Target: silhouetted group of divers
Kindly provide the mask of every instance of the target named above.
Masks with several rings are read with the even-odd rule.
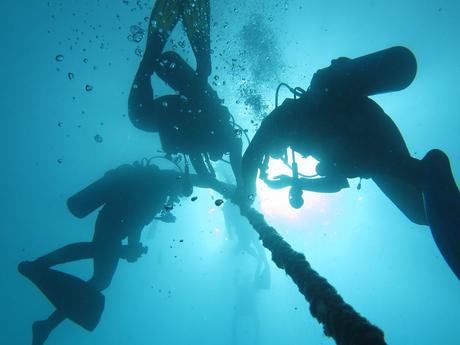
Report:
[[[210,25],[210,0],[156,0],[151,17],[145,53],[135,76],[129,97],[129,116],[133,125],[141,130],[158,133],[167,158],[180,153],[184,158],[184,169],[163,171],[146,159],[108,171],[103,177],[68,199],[68,208],[74,216],[82,218],[99,208],[92,241],[70,244],[35,260],[21,262],[17,269],[35,284],[57,309],[49,318],[33,324],[33,345],[43,344],[53,329],[68,318],[91,332],[97,325],[104,307],[104,296],[99,292],[109,286],[120,258],[133,262],[147,252],[140,242],[142,229],[155,219],[165,222],[174,222],[175,218],[170,211],[180,198],[191,196],[194,186],[210,187],[217,183],[213,164],[228,153],[236,184],[229,199],[241,208],[250,207],[256,194],[255,184],[258,174],[272,188],[290,187],[290,202],[293,207],[302,207],[302,190],[333,194],[348,186],[348,178],[372,179],[387,197],[414,223],[429,226],[439,250],[455,275],[460,279],[460,196],[446,154],[439,150],[429,151],[423,159],[412,158],[395,122],[368,96],[405,89],[414,80],[417,68],[415,57],[406,47],[394,47],[354,59],[340,58],[332,61],[331,65],[316,72],[307,90],[291,88],[295,99],[287,99],[265,118],[243,155],[241,133],[228,109],[207,81],[211,72]],[[311,156],[318,160],[317,177],[313,178],[299,176],[295,161],[292,176],[281,176],[274,180],[268,180],[265,173],[269,157],[284,157],[288,147],[304,156]],[[196,71],[176,53],[163,51],[171,31],[180,19],[183,23],[197,61]],[[68,274],[49,268],[59,264],[89,258],[93,259],[93,276],[87,282]],[[155,98],[150,78],[155,73],[174,90],[175,94]],[[242,236],[241,247],[253,256],[267,268],[265,254]],[[190,164],[196,173],[189,173]]]

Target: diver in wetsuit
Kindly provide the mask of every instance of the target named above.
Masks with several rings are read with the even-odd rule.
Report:
[[[231,115],[227,108],[222,104],[214,90],[207,83],[204,89],[190,67],[176,53],[168,52],[162,54],[160,65],[155,72],[180,94],[163,96],[154,99],[153,89],[150,80],[151,74],[147,73],[147,62],[144,58],[141,62],[130,92],[129,101],[129,117],[134,126],[142,130],[150,132],[158,132],[163,150],[169,155],[181,153],[188,156],[197,174],[203,177],[216,178],[211,162],[221,160],[224,154],[229,154],[231,166],[237,182],[240,183],[242,147],[241,130],[236,129]]]
[[[429,225],[437,245],[453,272],[460,278],[460,195],[452,174],[447,156],[442,151],[432,150],[421,160],[411,157],[403,138],[395,124],[369,96],[374,94],[404,89],[411,83],[416,73],[416,61],[411,52],[402,47],[396,47],[355,59],[341,58],[333,61],[330,67],[317,71],[308,90],[296,100],[288,99],[264,120],[243,157],[243,185],[239,198],[244,201],[248,200],[247,196],[255,193],[255,180],[262,161],[268,156],[280,156],[288,146],[304,156],[312,156],[320,162],[316,168],[319,178],[302,178],[283,176],[267,183],[273,188],[291,187],[293,202],[301,207],[301,190],[328,193],[332,193],[348,187],[348,178],[371,178],[386,195],[412,222],[423,225]]]
[[[35,283],[57,308],[46,320],[34,322],[32,329],[33,333],[33,345],[42,345],[51,333],[64,319],[68,318],[91,331],[96,327],[103,309],[103,299],[98,306],[90,305],[88,299],[96,293],[90,290],[101,291],[108,287],[116,270],[120,257],[130,262],[134,262],[148,250],[140,242],[142,229],[154,219],[169,223],[175,221],[175,217],[168,211],[183,191],[182,179],[177,172],[166,170],[159,170],[156,165],[124,165],[108,172],[101,178],[69,199],[68,204],[70,211],[81,219],[102,205],[96,220],[94,235],[91,242],[83,242],[70,244],[30,262],[23,262],[18,266],[19,271]],[[93,260],[93,277],[85,283],[74,276],[48,269],[56,265],[89,258]],[[121,241],[127,237],[127,244],[123,245]],[[60,274],[56,279],[52,274]],[[89,290],[87,297],[84,290]]]
[[[259,294],[261,291],[261,287],[254,283],[248,274],[247,276],[240,266],[235,272],[233,279],[233,285],[235,289],[235,297],[233,303],[233,308],[231,330],[231,345],[246,344],[251,344],[256,345],[260,344],[260,331],[259,306]]]
[[[240,176],[242,148],[241,130],[236,129],[230,112],[222,103],[217,94],[207,82],[203,82],[203,74],[201,65],[208,65],[199,61],[196,73],[179,55],[173,52],[161,53],[165,43],[154,43],[166,34],[164,29],[150,31],[146,51],[135,76],[129,97],[129,117],[134,126],[145,131],[158,132],[161,140],[163,150],[169,155],[180,153],[188,156],[197,174],[211,178],[216,178],[211,162],[221,160],[223,155],[228,153],[230,157],[230,162],[237,181],[240,182]],[[150,79],[154,72],[179,94],[159,97],[154,99],[154,94]],[[160,14],[166,12],[154,10],[155,22],[163,22]],[[199,50],[204,51],[209,55],[209,50]],[[171,3],[180,3],[175,0]]]
[[[153,9],[145,52],[133,82],[129,98],[129,117],[134,126],[142,130],[159,133],[163,149],[168,155],[180,153],[188,156],[197,174],[203,177],[215,178],[215,173],[211,163],[222,159],[223,155],[228,153],[233,171],[238,183],[240,178],[242,143],[239,133],[228,110],[208,83],[207,79],[211,72],[209,15],[209,0],[157,0]],[[177,54],[172,52],[161,53],[172,30],[181,18],[183,22],[197,61],[196,72]],[[150,78],[155,73],[179,94],[155,98]]]

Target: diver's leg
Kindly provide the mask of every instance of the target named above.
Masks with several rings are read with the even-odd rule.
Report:
[[[197,67],[196,72],[203,85],[207,85],[207,81],[212,69],[211,65],[210,32],[210,4],[209,0],[196,0],[194,1],[188,1],[183,16],[184,26],[197,62]]]
[[[130,122],[137,128],[149,132],[158,132],[163,124],[162,119],[170,113],[168,109],[168,102],[166,98],[170,96],[164,96],[154,99],[154,94],[149,74],[144,71],[141,66],[137,73],[130,91],[128,102],[128,111]]]
[[[112,241],[108,243],[107,242],[100,245],[96,244],[96,250],[93,263],[94,266],[93,277],[87,282],[92,286],[99,291],[106,289],[110,284],[119,262],[120,254],[122,249],[121,242]]]
[[[350,137],[355,148],[354,152],[356,161],[361,168],[365,177],[371,177],[378,186],[395,205],[414,223],[426,225],[427,223],[423,203],[423,198],[421,188],[421,165],[419,160],[412,158],[404,138],[393,120],[372,100],[365,98],[350,105],[352,112],[357,114],[352,122]]]
[[[169,36],[172,30],[179,20],[178,0],[156,0],[150,19],[148,34],[145,52],[133,82],[128,101],[129,118],[135,127],[147,131],[158,132],[159,122],[155,115],[160,109],[161,102],[158,99],[154,101],[154,95],[151,83],[151,78],[157,66],[158,60],[163,50]]]
[[[372,172],[372,178],[377,185],[382,191],[408,219],[417,224],[424,225],[428,224],[426,217],[423,200],[422,187],[422,165],[420,160],[411,157],[408,152],[397,152],[399,153],[388,152],[376,154],[367,162]]]
[[[75,261],[91,258],[94,256],[94,247],[93,243],[89,242],[81,242],[67,245],[41,257],[35,260],[33,263],[42,266],[49,267],[70,262]]]
[[[428,223],[426,217],[423,199],[423,195],[421,189],[396,177],[388,175],[377,175],[372,178],[379,188],[393,203],[409,220],[416,224],[423,225],[427,225]]]
[[[48,319],[34,322],[32,326],[32,345],[42,345],[46,341],[50,334],[60,323],[66,319],[65,315],[57,310],[51,314]]]

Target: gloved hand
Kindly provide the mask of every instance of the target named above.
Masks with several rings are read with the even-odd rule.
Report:
[[[120,257],[126,260],[131,263],[132,263],[138,260],[141,256],[146,254],[148,251],[148,246],[143,246],[141,243],[122,245],[121,250]]]
[[[255,187],[254,190],[245,188],[237,187],[231,199],[232,202],[240,207],[250,207],[253,203],[255,199],[256,196]]]
[[[293,184],[293,178],[289,176],[285,175],[279,175],[277,176],[276,176],[272,179],[264,179],[264,181],[270,188],[275,189],[280,189],[284,188]]]
[[[171,213],[169,212],[165,212],[162,216],[157,219],[159,220],[166,223],[174,223],[176,221],[176,217]]]

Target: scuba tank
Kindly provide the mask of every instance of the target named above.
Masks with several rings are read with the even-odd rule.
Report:
[[[84,218],[92,212],[101,206],[106,203],[106,195],[110,189],[110,185],[107,181],[106,175],[91,184],[79,192],[68,198],[67,202],[67,206],[69,210],[75,217],[80,218]]]
[[[106,203],[110,198],[120,187],[123,182],[122,176],[126,175],[126,172],[130,172],[133,170],[133,166],[126,164],[109,171],[102,177],[72,196],[67,201],[67,206],[70,212],[76,217],[81,218],[85,217]]]
[[[417,71],[417,64],[415,56],[408,48],[397,46],[353,59],[341,58],[332,61],[330,66],[319,70],[314,74],[310,86],[310,90],[330,93],[347,96],[353,95],[366,96],[370,96],[388,92],[399,91],[409,86],[414,79]]]

